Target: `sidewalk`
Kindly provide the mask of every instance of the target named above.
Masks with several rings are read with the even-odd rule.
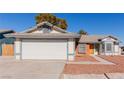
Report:
[[[67,62],[66,64],[100,64],[111,65],[115,65],[115,64],[111,62],[97,56],[93,55],[89,55],[89,56],[82,57],[84,56],[76,58],[76,60]],[[78,59],[78,60],[77,61],[77,59]],[[93,60],[93,61],[92,62],[92,60]]]
[[[95,55],[90,55],[97,60],[102,64],[105,64],[110,65],[108,64],[113,65],[115,64],[111,62],[99,57]]]
[[[63,77],[63,79],[107,79],[104,74],[86,74],[74,75],[68,74],[64,74]]]
[[[103,74],[81,74],[77,75],[69,74],[63,74],[62,77],[64,79],[124,79],[124,73],[105,73]]]

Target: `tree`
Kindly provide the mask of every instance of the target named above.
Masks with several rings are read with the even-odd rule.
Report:
[[[79,30],[78,34],[83,35],[88,35],[88,33],[82,29],[80,30]]]
[[[54,15],[50,13],[42,13],[38,14],[35,18],[36,22],[36,24],[40,23],[44,21],[47,21],[56,26],[66,30],[68,25],[67,24],[66,20],[64,19],[59,18]]]

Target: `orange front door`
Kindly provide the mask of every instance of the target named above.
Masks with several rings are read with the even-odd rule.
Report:
[[[94,44],[89,44],[89,54],[94,54]]]

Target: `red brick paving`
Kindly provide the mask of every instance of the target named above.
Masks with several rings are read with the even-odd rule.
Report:
[[[77,61],[82,62],[80,61],[84,62],[88,61],[93,62],[98,62],[96,59],[91,56],[87,55],[82,55],[84,56],[76,56],[74,61],[79,62]]]
[[[96,74],[111,73],[124,73],[124,57],[122,56],[100,56],[103,58],[116,64],[117,65],[109,65],[95,64],[66,64],[65,66],[64,73],[67,74],[85,74],[83,73],[87,74],[89,73],[89,74],[93,73],[91,74]]]

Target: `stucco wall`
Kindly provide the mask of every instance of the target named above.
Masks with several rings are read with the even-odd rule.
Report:
[[[105,52],[101,54],[103,55],[120,55],[120,53],[119,44],[114,44],[113,42],[108,42],[111,43],[112,45],[112,52]],[[105,42],[105,51],[106,49],[106,43],[109,43],[107,42]]]
[[[112,52],[110,52],[104,51],[106,52],[102,54],[105,55],[120,55],[119,44],[120,43],[115,43],[113,42],[118,42],[118,41],[112,38],[108,37],[109,38],[106,38],[102,40],[105,44],[105,51],[106,49],[106,45],[107,43],[111,43],[112,45]]]
[[[37,30],[33,32],[31,33],[43,33],[43,30]],[[50,33],[62,33],[60,32],[55,30],[51,30]]]
[[[43,31],[41,30],[37,30],[33,32],[31,33],[43,33]]]
[[[21,40],[20,39],[16,39],[16,41],[14,43],[14,51],[15,59],[19,60],[20,58],[21,60]]]
[[[54,30],[53,30],[49,33],[61,33],[61,32]]]
[[[75,39],[69,39],[68,42],[68,60],[74,60],[75,56]]]

